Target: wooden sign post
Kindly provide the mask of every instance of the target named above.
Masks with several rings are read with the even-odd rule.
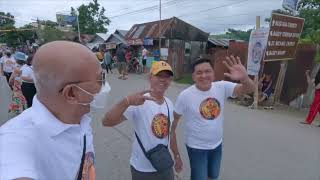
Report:
[[[275,61],[281,61],[281,68],[278,77],[277,83],[275,88],[274,97],[274,103],[278,103],[280,100],[281,93],[288,63],[288,59],[289,60],[295,59],[296,50],[298,45],[298,41],[302,31],[304,23],[304,19],[299,18],[280,14],[273,13],[270,23],[270,29],[264,61],[264,62]]]

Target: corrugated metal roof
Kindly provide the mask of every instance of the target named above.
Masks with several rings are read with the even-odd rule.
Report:
[[[162,20],[161,21],[161,31],[160,33],[163,38],[177,39],[195,41],[207,41],[208,37],[209,34],[175,17],[171,17],[173,18]],[[126,35],[125,38],[127,40],[141,39],[142,40],[145,38],[159,39],[159,21],[152,21],[154,22],[150,22],[141,24],[135,24],[129,31]]]
[[[125,38],[128,39],[143,39],[144,37],[153,38],[158,38],[159,36],[159,21],[153,21],[155,22],[150,22],[141,24],[137,24],[132,27],[126,35]],[[163,20],[161,22],[161,34],[163,35],[166,30],[168,24],[170,24],[170,23],[173,18],[169,19]]]
[[[105,41],[107,40],[110,35],[109,35],[105,33],[96,33],[96,35],[100,37]]]
[[[124,37],[125,37],[128,31],[129,30],[115,30],[117,31]]]
[[[216,46],[227,47],[229,46],[229,40],[227,39],[217,39],[209,38],[208,41],[214,45]]]

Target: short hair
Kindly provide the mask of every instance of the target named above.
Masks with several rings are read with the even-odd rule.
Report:
[[[32,66],[33,54],[30,54],[27,59],[26,64],[30,66],[31,64]]]
[[[197,65],[205,63],[209,63],[212,68],[213,68],[213,67],[210,60],[205,58],[200,58],[198,59],[194,62],[192,64],[192,72],[193,74]]]

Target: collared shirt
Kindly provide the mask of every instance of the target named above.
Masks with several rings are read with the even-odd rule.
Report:
[[[94,155],[92,131],[90,125],[91,119],[86,114],[82,118],[80,124],[65,124],[56,118],[35,96],[32,107],[26,110],[18,116],[10,120],[0,128],[0,179],[5,180],[26,177],[37,180],[39,179],[52,180],[73,180],[77,175],[81,163],[81,159],[83,151],[83,138],[86,134],[86,159],[85,163],[87,172],[82,172],[86,177],[94,168]]]

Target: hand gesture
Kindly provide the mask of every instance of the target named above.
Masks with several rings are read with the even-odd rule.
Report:
[[[176,172],[179,173],[181,172],[183,168],[183,164],[181,158],[180,157],[176,157],[175,160],[175,162],[174,167]]]
[[[223,63],[227,68],[229,71],[229,73],[224,73],[225,76],[230,78],[231,79],[236,81],[240,81],[244,80],[248,77],[247,72],[245,68],[241,63],[240,59],[237,55],[236,59],[234,56],[229,56],[231,57],[226,57],[226,61],[223,61]]]
[[[310,70],[306,70],[305,74],[308,75],[310,75]]]
[[[130,105],[137,106],[144,104],[145,101],[148,100],[155,101],[155,98],[153,97],[143,95],[152,91],[150,90],[145,90],[128,96],[126,97],[127,103],[130,107]]]

